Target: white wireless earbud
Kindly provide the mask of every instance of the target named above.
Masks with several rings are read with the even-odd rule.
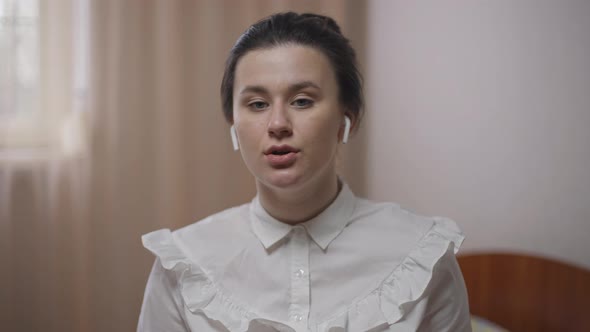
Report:
[[[232,141],[234,151],[240,150],[239,149],[239,145],[237,136],[236,131],[234,125],[232,125],[230,129],[230,134]]]
[[[345,123],[345,128],[342,140],[342,143],[346,144],[348,140],[351,126],[351,121],[349,117],[347,116],[344,117]]]

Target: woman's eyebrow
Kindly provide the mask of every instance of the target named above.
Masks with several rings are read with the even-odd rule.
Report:
[[[294,84],[289,87],[288,91],[291,93],[307,88],[314,88],[318,90],[322,90],[321,89],[318,85],[311,81],[303,81]]]
[[[288,90],[289,94],[306,88],[314,88],[318,90],[322,90],[318,85],[311,81],[303,81],[301,82],[295,83],[289,86]],[[241,90],[239,94],[242,95],[248,93],[269,94],[268,90],[262,86],[247,86]]]
[[[265,88],[261,86],[246,86],[245,88],[241,90],[239,94],[242,95],[248,93],[249,93],[268,94],[268,90]]]

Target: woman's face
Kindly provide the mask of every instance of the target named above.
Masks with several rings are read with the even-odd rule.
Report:
[[[335,176],[335,159],[339,142],[343,131],[343,119],[344,113],[338,97],[338,87],[335,76],[328,58],[322,53],[314,48],[297,45],[288,45],[250,51],[239,60],[236,69],[233,91],[233,117],[242,156],[247,167],[257,180],[258,184],[271,188],[294,189],[309,183],[320,181],[325,177]]]

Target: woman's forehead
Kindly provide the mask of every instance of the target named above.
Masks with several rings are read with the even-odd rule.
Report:
[[[323,90],[332,88],[336,83],[334,73],[327,57],[320,51],[308,46],[292,45],[286,45],[254,50],[247,53],[239,60],[236,69],[234,92],[239,93],[246,90],[252,91],[252,87],[261,87],[267,89],[286,89],[298,85],[305,85],[318,88]]]

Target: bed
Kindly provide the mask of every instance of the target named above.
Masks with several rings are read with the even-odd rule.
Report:
[[[528,255],[508,253],[463,254],[457,258],[464,276],[469,295],[470,309],[473,316],[472,323],[475,332],[484,331],[500,331],[505,330],[514,332],[525,331],[590,331],[590,270],[550,259]]]

